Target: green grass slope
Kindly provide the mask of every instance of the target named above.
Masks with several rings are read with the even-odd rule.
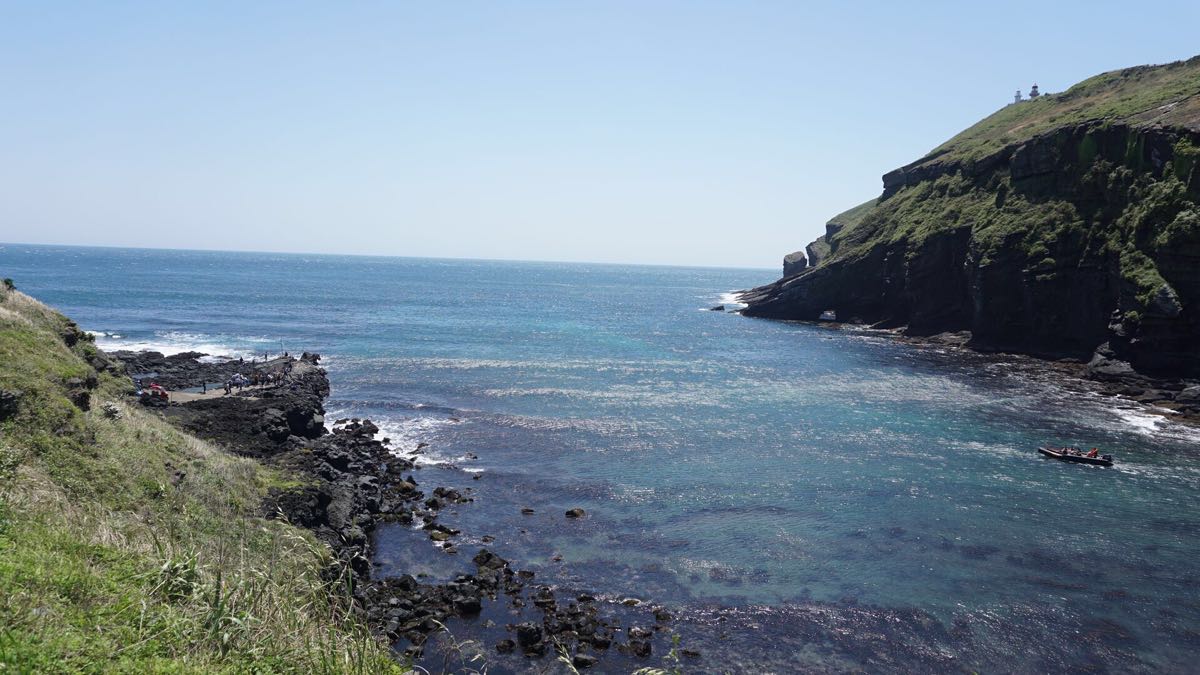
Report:
[[[872,198],[831,218],[829,222],[841,227],[843,231],[851,229],[859,223],[870,211],[878,202],[878,198]]]
[[[1169,126],[1200,132],[1200,55],[1191,59],[1158,66],[1138,66],[1101,74],[1080,82],[1064,92],[1008,105],[953,137],[913,164],[973,162],[1007,147],[1063,127],[1094,121],[1126,123],[1138,127],[1154,125]],[[945,225],[952,226],[967,212],[978,213],[987,197],[977,194],[979,203],[954,211],[952,220],[942,218],[943,206],[920,207],[919,202],[931,196],[942,197],[947,190],[929,185],[903,199],[918,213],[906,214],[902,204],[873,199],[835,216],[828,222],[840,226],[833,235],[820,238],[812,244],[827,262],[833,254],[852,255],[862,252],[860,245],[879,232],[879,224],[886,221],[899,222],[900,226],[887,233],[893,239],[912,231],[925,232]],[[1019,203],[1013,203],[1005,213],[983,212],[982,222],[1001,225],[992,229],[998,234],[1010,231],[1016,223],[1027,225],[1046,218],[1043,211],[1024,212]],[[1196,150],[1191,147],[1179,147],[1178,157],[1185,158]],[[881,203],[898,218],[874,212]],[[870,218],[871,232],[856,231],[859,225]],[[1175,167],[1174,176],[1186,176],[1188,167]]]
[[[1104,73],[1080,82],[1064,92],[1008,105],[955,136],[929,154],[943,161],[978,159],[1012,143],[1022,142],[1058,127],[1094,120],[1178,126],[1200,131],[1200,55],[1187,60],[1158,66],[1140,66]]]
[[[876,197],[832,217],[828,222],[826,235],[821,243],[824,248],[823,252],[826,257],[832,253],[837,251],[842,241],[849,236],[862,221],[869,215],[879,202]]]
[[[1055,250],[1083,246],[1094,253],[1104,248],[1121,257],[1124,276],[1135,285],[1143,305],[1163,281],[1150,259],[1159,250],[1169,249],[1184,240],[1197,215],[1195,199],[1184,184],[1200,162],[1200,147],[1185,139],[1173,147],[1172,166],[1161,176],[1146,175],[1137,136],[1130,136],[1122,157],[1100,157],[1097,149],[1099,133],[1092,134],[1060,144],[1060,151],[1077,154],[1069,163],[1076,181],[1071,198],[1047,193],[1032,195],[1019,187],[1005,171],[980,180],[953,173],[913,185],[886,200],[871,200],[834,217],[830,222],[842,226],[824,243],[832,249],[829,259],[857,259],[879,245],[910,241],[915,247],[930,236],[969,225],[985,254],[1016,245],[1046,271],[1056,267]],[[1087,122],[1124,123],[1136,129],[1152,125],[1200,132],[1200,61],[1200,56],[1160,66],[1139,66],[1101,74],[1080,82],[1064,92],[1009,105],[948,140],[923,160],[947,164],[977,160],[1005,147]],[[1104,208],[1081,209],[1078,203],[1081,192],[1108,203]]]
[[[324,581],[332,557],[301,529],[259,516],[261,498],[269,487],[290,481],[289,477],[183,434],[127,398],[130,381],[109,373],[91,341],[67,319],[18,291],[0,286],[0,390],[19,393],[16,405],[0,410],[0,654],[0,672],[400,672],[383,645],[349,617],[341,583]]]
[[[835,217],[813,247],[825,244],[830,252],[813,271],[746,293],[749,316],[814,319],[826,308],[864,323],[904,328],[914,334],[969,330],[975,347],[1052,357],[1090,358],[1101,345],[1140,372],[1169,376],[1200,377],[1196,340],[1200,338],[1200,102],[1200,57],[1165,65],[1130,68],[1092,77],[1059,94],[1009,105],[954,137],[924,158],[885,174],[880,198]]]
[[[870,211],[854,229],[838,234],[837,259],[850,260],[863,257],[876,247],[904,245],[910,250],[917,250],[928,238],[966,227],[971,229],[980,264],[986,267],[991,257],[1007,251],[1019,253],[1031,266],[1031,271],[1050,274],[1059,267],[1063,257],[1097,259],[1109,254],[1120,259],[1123,277],[1132,284],[1142,309],[1164,282],[1153,260],[1174,252],[1194,250],[1200,230],[1200,203],[1173,170],[1157,177],[1100,158],[1089,165],[1075,168],[1079,174],[1060,173],[1075,180],[1069,196],[1024,193],[1011,177],[1001,172],[982,184],[960,174],[946,175],[908,187]],[[1176,146],[1177,156],[1200,155],[1200,149],[1183,140]]]

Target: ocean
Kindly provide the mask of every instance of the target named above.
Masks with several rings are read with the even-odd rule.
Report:
[[[757,270],[6,245],[0,248],[0,275],[78,321],[106,349],[194,350],[223,355],[319,351],[333,384],[327,418],[370,417],[401,453],[419,450],[420,484],[471,487],[476,500],[445,513],[440,520],[462,530],[460,549],[486,545],[562,589],[588,591],[613,602],[632,597],[668,607],[682,645],[702,652],[696,669],[750,672],[809,670],[1033,672],[1066,670],[1194,672],[1200,641],[1200,432],[1123,402],[1080,391],[1018,359],[906,344],[866,331],[753,319],[707,309],[730,300],[729,292],[772,281],[777,271]],[[379,530],[378,573],[420,572],[447,578],[470,559],[454,561],[399,525]],[[1044,460],[1033,450],[1044,443],[1098,447],[1118,458],[1111,470]],[[490,636],[482,625],[460,621],[455,636]],[[568,522],[563,511],[584,508],[588,517]]]

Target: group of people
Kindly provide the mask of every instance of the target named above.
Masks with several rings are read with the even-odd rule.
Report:
[[[1099,457],[1099,452],[1097,448],[1093,447],[1089,452],[1085,453],[1080,448],[1061,448],[1061,454],[1079,457],[1095,458]]]
[[[144,387],[141,378],[134,378],[135,390],[135,395],[144,400],[148,398],[159,399],[165,401],[169,399],[169,394],[166,389],[157,383],[151,383],[148,387]]]
[[[240,392],[244,387],[250,385],[250,380],[248,379],[242,374],[239,372],[233,375],[230,379],[225,382],[224,387],[224,392],[226,396],[232,394],[234,389]]]
[[[246,387],[264,387],[273,386],[286,382],[291,368],[288,362],[283,372],[261,372],[254,370],[249,378],[239,372],[234,374],[224,385],[224,395],[231,395],[235,389],[239,392]]]

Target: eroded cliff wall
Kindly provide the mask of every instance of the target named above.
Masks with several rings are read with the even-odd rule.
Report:
[[[1063,126],[981,156],[935,155],[886,175],[884,196],[867,204],[851,227],[837,228],[813,244],[830,251],[824,256],[809,255],[810,267],[799,274],[745,293],[746,316],[815,320],[823,310],[834,309],[840,319],[903,329],[917,335],[969,330],[974,347],[1042,355],[1086,358],[1107,342],[1119,357],[1146,371],[1200,377],[1200,126],[1091,121]]]

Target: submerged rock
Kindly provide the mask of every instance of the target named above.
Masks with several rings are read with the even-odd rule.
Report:
[[[592,655],[586,654],[576,654],[572,659],[572,665],[578,669],[587,669],[595,666],[598,662],[598,658]]]
[[[517,642],[523,647],[527,649],[540,645],[543,637],[543,632],[541,627],[535,624],[527,622],[521,624],[516,627]]]

